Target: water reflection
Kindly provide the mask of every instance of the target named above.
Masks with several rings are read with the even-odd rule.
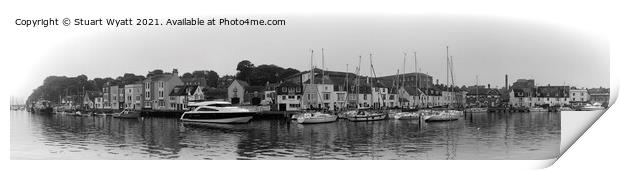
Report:
[[[304,125],[285,120],[254,120],[248,124],[189,124],[168,118],[118,119],[110,117],[81,117],[61,115],[50,115],[32,114],[25,112],[11,112],[11,159],[18,159],[543,159],[555,157],[559,153],[560,133],[560,113],[479,113],[469,114],[457,121],[449,122],[426,123],[413,120],[396,120],[365,122],[350,122],[343,119],[333,123]]]

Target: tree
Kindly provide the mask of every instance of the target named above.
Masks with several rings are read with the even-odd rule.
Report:
[[[236,69],[238,72],[236,76],[237,76],[237,79],[242,80],[248,81],[249,82],[255,67],[254,66],[251,62],[247,60],[242,60],[244,61],[239,62]]]
[[[164,73],[163,70],[159,69],[154,69],[156,70],[150,71],[148,72],[147,77],[155,75],[160,75]]]
[[[181,77],[181,78],[185,79],[189,78],[192,78],[193,76],[191,73],[187,72],[188,73],[184,73]]]
[[[216,87],[217,85],[217,83],[219,79],[219,77],[218,73],[212,70],[209,70],[206,75],[207,85],[211,87]]]
[[[195,78],[206,78],[206,74],[205,72],[207,71],[200,70],[196,70],[198,71],[194,71],[192,72],[192,76]]]

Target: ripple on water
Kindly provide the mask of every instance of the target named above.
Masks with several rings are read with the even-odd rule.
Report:
[[[234,125],[188,125],[181,123],[177,119],[157,118],[147,118],[139,120],[123,120],[105,117],[80,117],[61,115],[47,116],[17,112],[11,112],[11,158],[39,159],[44,158],[107,159],[289,159],[494,159],[501,158],[524,159],[534,159],[552,153],[559,153],[560,121],[559,114],[522,113],[513,115],[497,114],[474,114],[458,121],[437,123],[424,123],[420,124],[416,121],[393,121],[359,122],[355,123],[342,120],[332,123],[303,126],[286,120],[253,120],[250,124]],[[40,152],[41,148],[48,152]]]

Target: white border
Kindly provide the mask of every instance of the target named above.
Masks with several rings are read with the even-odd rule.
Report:
[[[368,1],[337,2],[318,0],[302,2],[280,1],[263,1],[189,2],[173,1],[155,4],[151,1],[126,1],[113,0],[90,4],[80,1],[1,2],[0,9],[3,13],[1,20],[2,38],[14,31],[13,19],[17,16],[46,16],[50,15],[67,16],[94,16],[103,15],[126,16],[184,16],[218,14],[267,14],[284,15],[291,14],[312,15],[319,13],[326,15],[332,14],[409,15],[442,15],[446,14],[495,16],[533,20],[563,24],[595,33],[607,33],[610,38],[611,47],[611,72],[612,93],[617,96],[618,83],[618,70],[613,63],[618,63],[618,19],[617,4],[612,1],[561,1],[557,0],[547,1],[526,0],[522,1],[502,1],[480,0],[459,1],[455,0],[422,2],[418,1],[397,2],[389,1],[367,2]],[[280,161],[247,161],[243,162],[219,161],[115,161],[9,161],[3,163],[11,169],[35,168],[40,169],[107,169],[111,168],[170,169],[195,168],[207,169],[220,168],[255,168],[259,167],[273,169],[320,169],[325,168],[370,169],[389,168],[422,169],[426,168],[439,169],[489,169],[504,168],[515,169],[544,167],[549,161],[373,161]],[[614,144],[619,143],[618,133],[620,118],[616,104],[570,149],[566,153],[551,169],[560,168],[576,169],[595,168],[616,169],[619,150]],[[14,59],[2,49],[2,72],[7,74],[15,70],[20,70],[19,65],[10,65]],[[6,83],[10,83],[10,75],[2,84],[2,103],[10,103]],[[8,114],[2,114],[3,126],[2,131],[5,136],[10,134]],[[1,143],[5,148],[5,160],[10,159],[10,148],[9,139],[5,138]],[[10,47],[11,39],[2,39],[2,48]],[[8,110],[8,104],[0,106],[4,110]]]

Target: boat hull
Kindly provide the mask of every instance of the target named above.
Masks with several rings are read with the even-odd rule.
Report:
[[[431,116],[433,117],[426,118],[425,121],[428,122],[435,122],[450,121],[458,120],[458,117],[439,117]]]
[[[380,115],[372,115],[356,116],[350,116],[346,118],[350,121],[356,122],[367,121],[372,121],[385,120],[387,116],[387,114],[382,114]]]
[[[312,118],[298,118],[297,121],[298,123],[305,124],[309,124],[326,123],[333,122],[337,120],[339,118],[336,116],[332,116],[330,117]]]
[[[191,122],[212,123],[247,123],[252,119],[255,114],[256,113],[250,112],[227,112],[225,113],[184,113],[181,118],[181,121]]]
[[[140,117],[140,113],[138,112],[132,112],[130,113],[117,115],[113,116],[114,118],[129,119],[136,119]]]
[[[188,122],[207,123],[247,123],[254,117],[252,116],[247,116],[243,117],[234,117],[230,118],[212,119],[183,119],[182,117],[181,121]]]
[[[604,108],[600,107],[602,108],[585,108],[585,107],[580,110],[585,111],[591,111],[604,110]]]

